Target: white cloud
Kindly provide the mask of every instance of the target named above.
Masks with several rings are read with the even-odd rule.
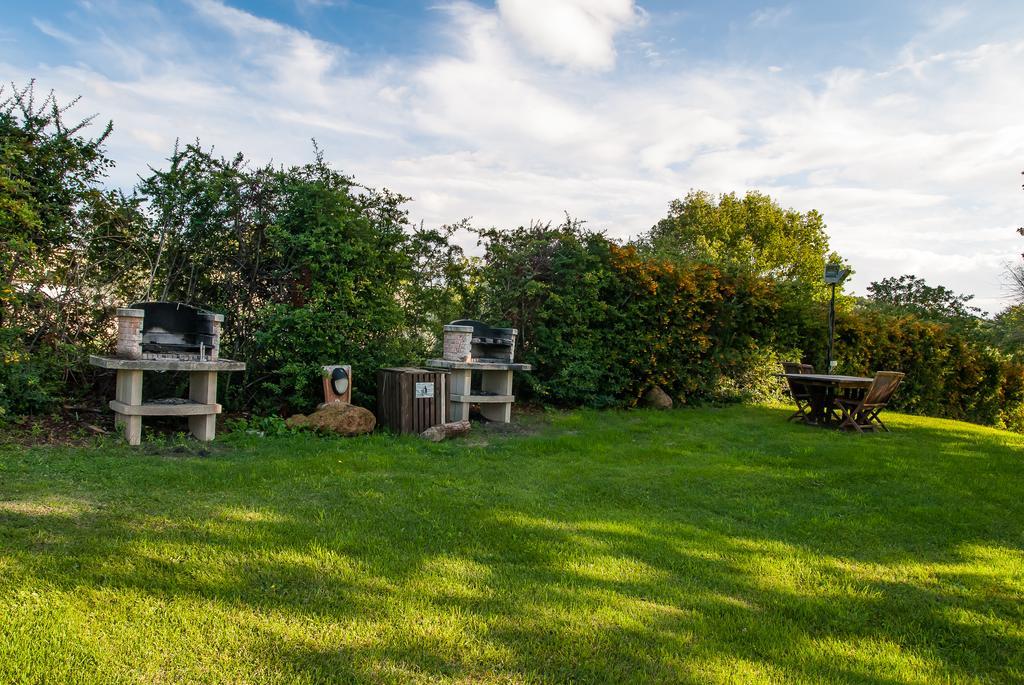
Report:
[[[121,164],[114,180],[126,184],[169,151],[175,138],[200,138],[226,155],[240,149],[259,163],[308,161],[314,135],[337,165],[364,182],[412,195],[411,216],[435,224],[473,215],[477,224],[506,226],[560,217],[565,210],[620,238],[640,233],[662,216],[669,201],[696,187],[716,192],[762,188],[787,206],[824,212],[834,247],[854,262],[858,289],[881,277],[908,272],[978,296],[982,307],[1000,308],[1000,266],[1021,251],[1016,232],[1024,199],[1017,182],[1024,151],[1024,91],[1017,86],[1024,42],[983,44],[963,51],[933,45],[927,36],[917,38],[883,70],[847,67],[813,75],[723,64],[614,76],[598,69],[614,62],[616,32],[635,23],[639,10],[630,3],[599,2],[566,4],[586,28],[564,61],[546,36],[524,48],[523,32],[556,16],[539,9],[535,18],[514,1],[491,11],[465,2],[447,6],[448,30],[442,51],[423,57],[389,61],[354,72],[346,48],[211,0],[192,0],[200,22],[223,36],[217,56],[177,18],[152,9],[140,31],[128,32],[105,20],[90,26],[41,25],[49,36],[74,36],[73,59],[64,65],[26,64],[0,43],[0,70],[20,83],[36,75],[42,88],[55,87],[65,100],[82,93],[84,110],[116,121],[110,152]],[[537,51],[548,61],[589,69],[553,68],[529,57]]]
[[[776,28],[794,12],[792,6],[785,6],[783,7],[767,7],[758,9],[751,13],[750,18],[750,22],[751,26],[759,28]]]
[[[606,70],[614,66],[616,55],[614,40],[617,33],[641,23],[643,15],[632,0],[497,0],[497,8],[501,19],[527,49],[536,55],[552,63],[564,66]]]
[[[338,70],[345,54],[344,49],[339,46],[314,39],[307,33],[229,6],[217,0],[188,0],[200,16],[235,39],[237,54],[243,58],[246,69],[242,76],[254,75],[260,83],[270,87],[278,96],[306,99],[311,96],[324,105],[328,97],[324,82]]]
[[[317,9],[346,6],[349,4],[348,0],[296,0],[296,6],[299,11],[307,11],[313,9]]]
[[[969,16],[969,10],[964,6],[951,6],[942,8],[931,16],[929,22],[930,29],[935,32],[942,32],[960,24],[963,20]]]
[[[50,22],[36,18],[32,20],[33,25],[41,32],[45,35],[65,43],[76,46],[79,42],[75,37],[53,26]]]
[[[472,148],[479,144],[505,140],[512,146],[522,149],[523,141],[533,151],[537,145],[562,147],[588,139],[601,126],[598,120],[567,100],[562,92],[555,92],[538,83],[531,68],[519,60],[503,33],[497,16],[466,5],[448,8],[456,26],[451,35],[462,48],[459,54],[440,57],[422,66],[412,78],[416,93],[413,110],[417,125],[425,131],[459,140]]]

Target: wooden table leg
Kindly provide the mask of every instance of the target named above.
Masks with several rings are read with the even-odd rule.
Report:
[[[142,404],[142,392],[143,372],[139,370],[127,370],[121,369],[117,371],[115,396],[116,400],[125,404],[136,406]],[[126,440],[130,445],[139,445],[141,441],[142,417],[138,415],[123,415],[115,412],[115,426],[123,429],[123,433]]]
[[[512,395],[512,370],[488,370],[482,371],[481,384],[481,391],[502,395]],[[481,414],[489,420],[497,422],[507,423],[511,422],[511,402],[480,404]]]
[[[213,371],[190,371],[189,396],[192,401],[203,404],[215,404],[217,393],[217,373]],[[193,415],[188,418],[190,432],[198,441],[211,441],[215,438],[216,422],[216,414]]]
[[[836,427],[840,421],[840,417],[836,412],[836,406],[835,401],[838,394],[838,389],[834,386],[830,386],[826,395],[825,416],[826,426]]]
[[[823,426],[826,422],[827,389],[821,385],[813,384],[808,384],[808,389],[811,397],[810,402],[810,415],[807,423],[814,425]]]

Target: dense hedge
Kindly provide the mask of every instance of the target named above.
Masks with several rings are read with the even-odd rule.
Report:
[[[544,225],[505,231],[484,231],[485,260],[483,282],[491,316],[524,331],[523,358],[537,369],[523,380],[525,390],[538,399],[564,405],[634,405],[646,388],[657,384],[683,403],[737,399],[764,399],[780,387],[774,375],[782,358],[801,359],[822,368],[826,337],[826,311],[820,302],[795,301],[793,288],[761,278],[725,274],[714,267],[697,263],[684,267],[623,245],[571,223],[555,228]],[[880,369],[901,370],[908,375],[893,404],[906,411],[1021,429],[1024,403],[1024,368],[949,325],[879,312],[845,302],[838,315],[836,353],[840,372],[869,375]]]
[[[1020,430],[1024,429],[1024,366],[967,337],[948,324],[924,321],[911,316],[889,315],[860,307],[837,317],[836,348],[840,368],[846,373],[869,374],[876,370],[887,369],[903,371],[906,377],[893,401],[894,407],[913,413],[958,419]]]
[[[452,229],[422,230],[409,225],[403,196],[364,187],[327,165],[316,150],[312,163],[290,167],[250,166],[241,155],[221,159],[198,145],[176,146],[166,164],[142,180],[130,195],[103,190],[103,175],[113,164],[103,149],[109,126],[96,138],[82,137],[84,123],[66,124],[63,108],[52,97],[36,98],[32,88],[6,92],[0,87],[0,414],[35,414],[110,393],[111,377],[86,364],[87,355],[112,348],[114,309],[135,301],[151,299],[187,301],[226,314],[221,355],[247,361],[247,371],[224,378],[221,401],[229,408],[282,413],[311,408],[319,395],[319,367],[326,363],[350,363],[357,367],[355,394],[360,403],[372,403],[376,368],[423,359],[442,323],[463,315],[464,289],[453,285],[469,262],[449,239]],[[160,374],[147,378],[147,394],[178,393],[186,380],[179,374]]]
[[[559,404],[603,406],[634,402],[650,386],[659,385],[683,402],[711,398],[723,377],[736,376],[758,348],[758,332],[765,333],[777,308],[764,281],[728,277],[709,265],[683,270],[664,260],[642,257],[633,246],[623,246],[571,223],[557,228],[542,225],[507,231],[484,231],[486,301],[493,317],[522,329],[524,359],[537,367],[524,381],[534,397]]]
[[[56,101],[34,99],[31,88],[9,93],[0,110],[0,415],[49,411],[63,402],[108,395],[110,378],[85,364],[87,354],[111,348],[113,309],[139,299],[186,300],[226,314],[222,354],[247,361],[248,369],[222,385],[226,408],[279,413],[308,409],[319,399],[319,365],[350,362],[355,368],[357,402],[371,403],[375,371],[382,366],[419,363],[436,350],[442,323],[469,315],[520,328],[520,355],[537,369],[517,377],[525,397],[564,406],[633,406],[649,386],[660,386],[681,403],[766,399],[779,393],[779,360],[798,358],[822,365],[826,318],[814,262],[828,247],[820,215],[783,211],[765,196],[711,198],[695,193],[646,239],[625,245],[575,223],[478,231],[483,258],[467,258],[452,237],[465,223],[430,231],[410,224],[402,196],[361,186],[325,163],[317,151],[311,164],[289,167],[252,167],[240,156],[221,158],[195,144],[175,149],[165,165],[144,178],[130,195],[104,190],[106,127],[98,138],[81,137],[82,124],[67,125]],[[908,373],[895,405],[909,411],[1024,429],[1024,371],[972,332],[978,327],[951,325],[857,307],[843,297],[838,326],[837,357],[842,371],[859,374],[890,368]],[[816,245],[800,254],[800,269],[783,268],[794,235]],[[698,251],[684,249],[702,229],[709,221],[720,239]],[[171,376],[146,387],[171,392],[181,380]]]

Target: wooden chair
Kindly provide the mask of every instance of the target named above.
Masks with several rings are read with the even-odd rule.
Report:
[[[797,411],[787,419],[788,421],[799,420],[807,421],[810,417],[811,399],[811,393],[807,386],[787,376],[787,381],[791,397],[797,406]],[[782,362],[783,369],[785,374],[799,374],[814,373],[813,366],[796,362]]]
[[[840,428],[846,430],[854,430],[861,432],[880,428],[888,432],[889,430],[879,416],[880,412],[885,408],[904,377],[903,372],[881,371],[875,374],[871,385],[862,398],[852,398],[836,397],[835,406],[842,412]]]

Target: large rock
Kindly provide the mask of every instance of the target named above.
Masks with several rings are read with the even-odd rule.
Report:
[[[335,402],[327,404],[321,404],[314,412],[307,416],[300,414],[294,415],[285,421],[287,426],[294,428],[304,428],[346,436],[353,436],[372,432],[377,422],[372,412],[364,408],[342,402]]]
[[[664,409],[671,409],[673,406],[673,399],[658,386],[653,386],[642,396],[642,405],[649,408]]]

